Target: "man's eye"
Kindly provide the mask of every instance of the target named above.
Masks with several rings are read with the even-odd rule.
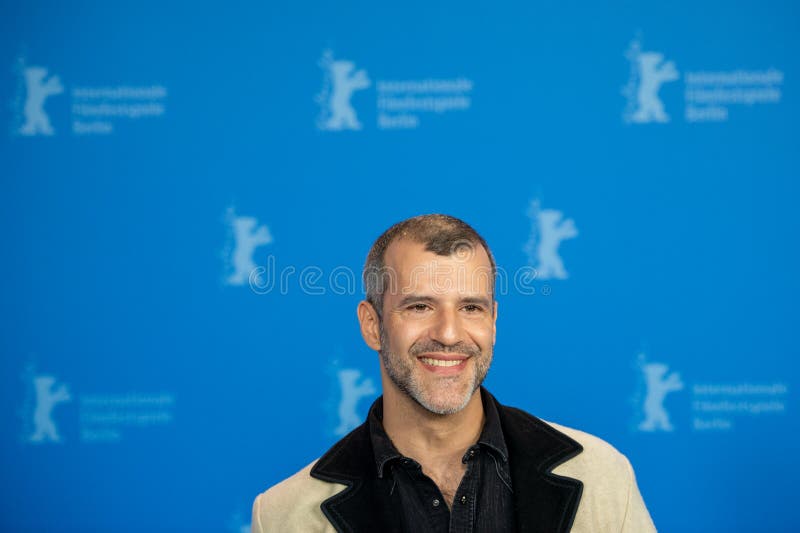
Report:
[[[413,311],[420,312],[427,310],[428,306],[425,304],[420,303],[416,304],[410,305],[408,309]]]
[[[464,307],[465,310],[470,313],[477,313],[483,310],[482,309],[479,305],[472,304],[469,304]]]

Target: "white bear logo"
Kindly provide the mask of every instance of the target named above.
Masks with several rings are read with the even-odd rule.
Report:
[[[26,89],[26,98],[23,111],[25,121],[19,130],[19,134],[27,136],[42,135],[53,135],[54,131],[44,107],[46,99],[51,96],[62,93],[64,90],[59,77],[54,75],[47,78],[47,68],[33,66],[24,68],[23,73]]]
[[[360,370],[354,369],[342,369],[337,372],[338,379],[341,392],[341,398],[338,407],[339,426],[333,431],[335,435],[342,436],[358,426],[362,421],[357,412],[357,407],[359,402],[363,397],[371,395],[377,392],[371,378],[362,378],[362,374]]]
[[[242,286],[248,283],[252,272],[257,268],[253,257],[256,249],[273,241],[269,228],[265,225],[259,225],[256,218],[248,216],[235,216],[233,210],[229,210],[228,221],[234,237],[234,246],[230,256],[230,262],[233,272],[225,279],[228,285]],[[258,278],[257,282],[262,282]]]
[[[562,259],[558,253],[558,249],[562,241],[574,238],[579,234],[573,219],[563,219],[564,215],[561,211],[550,209],[540,209],[539,200],[532,200],[528,213],[531,222],[531,231],[529,239],[523,249],[528,256],[529,265],[535,268],[538,279],[568,279],[568,274],[564,266]]]
[[[323,55],[320,65],[325,72],[323,89],[316,99],[321,108],[321,114],[317,124],[320,129],[334,131],[347,129],[354,130],[360,130],[362,126],[351,103],[352,96],[355,91],[367,88],[372,84],[365,70],[355,70],[355,65],[352,61],[344,60],[334,60],[331,52],[327,51]]]
[[[647,389],[643,405],[644,420],[638,426],[639,430],[648,432],[663,431],[670,432],[674,430],[664,405],[665,397],[671,392],[682,390],[684,386],[678,373],[674,371],[668,375],[669,367],[662,363],[653,362],[640,364]]]
[[[59,442],[61,438],[52,417],[52,411],[56,405],[70,401],[71,397],[66,385],[62,384],[58,387],[54,388],[56,380],[53,376],[45,375],[33,376],[33,382],[36,404],[33,413],[34,432],[29,438],[29,442],[40,443],[47,441]]]
[[[627,96],[629,101],[624,117],[627,122],[642,123],[656,122],[665,123],[670,120],[658,95],[659,90],[664,83],[679,79],[679,74],[673,61],[664,61],[663,53],[642,51],[638,40],[634,40],[626,55],[631,63],[631,77],[623,93]]]

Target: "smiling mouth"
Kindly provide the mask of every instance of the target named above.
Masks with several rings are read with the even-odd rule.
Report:
[[[466,362],[469,358],[469,355],[462,353],[427,352],[417,356],[417,359],[430,370],[437,369],[436,371],[442,372],[447,370],[453,372],[458,371],[465,366]]]
[[[437,359],[425,357],[420,357],[419,360],[425,364],[432,366],[447,367],[452,367],[457,366],[463,363],[467,358],[452,359],[452,360]]]

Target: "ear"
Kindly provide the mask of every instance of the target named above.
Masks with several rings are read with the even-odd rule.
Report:
[[[375,351],[381,350],[380,337],[379,318],[372,304],[365,300],[359,303],[357,310],[358,319],[360,323],[361,334],[366,344]]]
[[[493,327],[493,342],[492,340],[493,347],[496,342],[496,324],[498,313],[498,303],[495,299],[494,306]]]

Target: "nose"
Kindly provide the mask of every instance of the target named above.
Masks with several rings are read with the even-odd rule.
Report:
[[[430,335],[432,339],[448,346],[457,344],[463,340],[463,332],[460,320],[455,309],[443,308],[436,313],[434,320],[435,320],[430,329]]]

